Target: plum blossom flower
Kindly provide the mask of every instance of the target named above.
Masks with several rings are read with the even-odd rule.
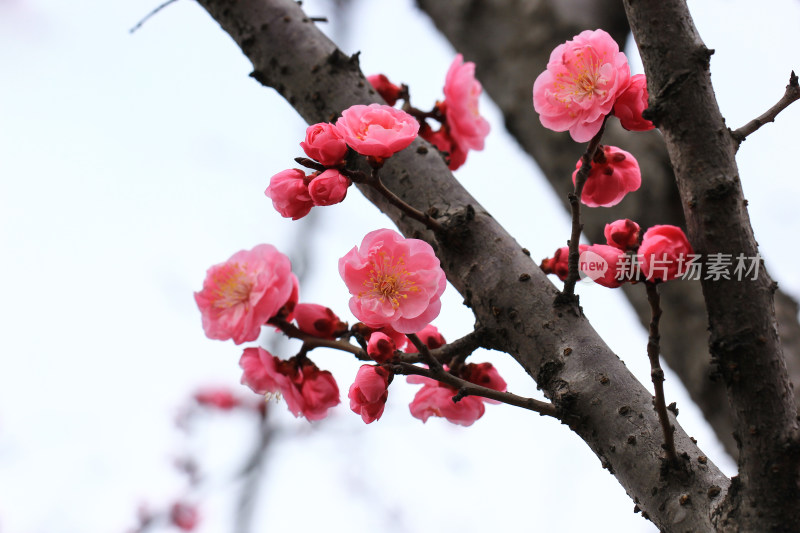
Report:
[[[446,278],[439,261],[430,245],[418,239],[407,239],[396,232],[388,229],[372,231],[364,237],[360,248],[355,247],[339,260],[339,272],[352,296],[349,302],[350,309],[357,318],[369,327],[378,328],[389,326],[399,333],[412,333],[420,330],[438,315],[441,307],[440,297],[446,287]]]
[[[630,153],[613,146],[606,145],[597,151],[581,195],[581,202],[590,207],[610,207],[619,203],[627,193],[638,190],[641,184],[641,172],[637,161]],[[575,183],[578,171],[582,165],[582,160],[579,159],[576,165],[576,169],[572,176],[573,183]]]
[[[294,317],[299,329],[303,332],[317,337],[331,339],[335,338],[336,334],[346,329],[346,326],[330,308],[317,304],[304,304],[297,304],[294,310]]]
[[[297,281],[291,270],[291,264],[288,258],[271,245],[261,244],[250,250],[243,250],[236,253],[225,262],[215,265],[208,269],[202,290],[194,294],[195,300],[201,312],[204,331],[209,338],[223,340],[231,339],[237,344],[255,340],[259,335],[261,326],[278,314],[287,303],[293,305],[292,299]]]
[[[308,190],[308,180],[304,172],[298,169],[287,169],[271,177],[269,185],[264,194],[272,200],[274,208],[284,217],[297,220],[307,215],[310,211],[314,204]]]
[[[327,206],[336,204],[343,201],[347,193],[348,187],[352,184],[349,179],[336,170],[332,169],[328,169],[313,178],[308,186],[308,191],[312,201],[315,206]]]
[[[599,285],[609,288],[615,288],[619,287],[624,283],[623,279],[619,278],[620,264],[626,254],[618,248],[611,246],[599,244],[594,244],[586,247],[581,253],[579,260],[579,269],[581,277],[585,278],[587,277]]]
[[[394,106],[400,96],[402,88],[394,84],[383,74],[372,75],[367,76],[367,80],[385,101],[386,101],[389,106]]]
[[[342,162],[347,151],[347,145],[334,125],[329,123],[324,122],[312,125],[307,128],[305,140],[300,144],[307,156],[326,166],[334,166]]]
[[[408,383],[424,385],[417,393],[409,406],[412,416],[426,422],[429,417],[433,416],[445,418],[452,423],[464,426],[470,426],[485,413],[484,402],[497,403],[497,402],[476,396],[467,396],[454,403],[453,398],[459,391],[434,379],[413,375],[407,378]],[[506,383],[489,362],[478,365],[466,365],[462,372],[462,377],[468,381],[500,391],[506,391]]]
[[[416,138],[419,130],[419,123],[409,114],[389,106],[378,104],[366,105],[354,105],[344,111],[336,123],[336,127],[339,133],[348,145],[361,155],[384,159],[405,148]]]
[[[359,369],[354,382],[349,389],[350,408],[354,412],[361,415],[363,421],[368,424],[377,420],[382,416],[388,395],[388,387],[391,376],[389,371],[381,367],[369,365],[362,365]]]
[[[569,257],[569,248],[565,246],[556,250],[553,257],[544,259],[540,265],[540,269],[547,274],[555,274],[561,281],[565,281],[567,279],[569,271],[568,261]],[[579,245],[579,252],[585,251],[588,247],[588,245]]]
[[[638,259],[641,269],[641,273],[650,281],[668,281],[682,276],[685,272],[693,250],[684,233],[680,228],[670,225],[657,225],[648,229],[645,233],[638,251]]]
[[[426,125],[421,128],[420,135],[426,140],[436,147],[441,152],[447,154],[446,161],[450,170],[456,170],[466,162],[467,150],[461,148],[459,144],[453,140],[446,126],[434,131]]]
[[[635,222],[629,219],[621,219],[606,225],[604,231],[604,235],[609,246],[613,246],[624,251],[630,251],[637,247],[639,241],[640,231],[639,225]]]
[[[464,62],[462,54],[458,54],[454,59],[447,73],[444,88],[445,100],[438,104],[439,109],[444,115],[446,119],[446,126],[450,136],[464,154],[469,150],[482,150],[484,146],[484,141],[490,130],[490,124],[478,113],[479,97],[482,91],[482,86],[475,78],[475,64],[471,62]]]
[[[389,360],[394,354],[397,349],[396,344],[392,338],[384,333],[379,332],[375,332],[370,335],[367,347],[367,353],[370,358],[379,363],[383,363]]]
[[[648,94],[646,78],[644,74],[638,74],[631,77],[629,85],[618,97],[614,105],[613,112],[618,117],[623,128],[632,131],[647,131],[655,128],[654,124],[650,121],[642,117],[642,112],[648,108]]]
[[[568,131],[575,142],[587,142],[598,133],[606,116],[610,113],[619,95],[629,86],[630,70],[627,59],[611,36],[603,30],[586,30],[565,43],[556,47],[551,54],[545,71],[538,76],[533,86],[533,103],[543,126],[554,131]]]
[[[330,372],[319,370],[313,362],[305,358],[301,362],[296,357],[285,361],[274,356],[263,348],[245,348],[239,363],[243,371],[242,382],[258,394],[281,394],[286,401],[290,411],[297,417],[303,416],[309,420],[319,420],[327,416],[328,410],[340,403],[338,386]]]
[[[179,529],[183,531],[193,531],[197,526],[199,522],[199,513],[197,507],[186,502],[178,501],[173,504],[170,509],[170,522]]]
[[[419,331],[416,334],[422,342],[426,346],[430,349],[435,349],[447,344],[444,338],[435,326],[429,324]],[[418,351],[415,345],[409,342],[405,351],[408,353],[417,353]]]
[[[229,389],[218,387],[208,387],[197,390],[193,396],[195,401],[200,405],[209,407],[213,407],[222,410],[227,411],[239,406],[241,402]]]

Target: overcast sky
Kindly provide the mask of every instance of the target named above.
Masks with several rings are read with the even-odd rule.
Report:
[[[336,261],[370,230],[393,226],[353,188],[344,204],[315,210],[309,234],[298,238],[298,224],[278,217],[263,192],[271,175],[293,165],[306,125],[278,95],[249,79],[250,65],[232,41],[200,7],[188,0],[171,5],[132,36],[127,31],[158,2],[0,0],[0,268],[5,305],[0,306],[0,533],[121,532],[135,523],[134,513],[141,501],[163,506],[184,492],[186,482],[171,467],[172,458],[191,452],[201,457],[211,481],[197,499],[204,516],[200,532],[230,531],[238,486],[230,479],[254,438],[251,418],[216,416],[197,424],[190,439],[174,428],[174,417],[196,386],[216,384],[238,387],[240,346],[205,338],[192,297],[209,266],[265,241],[290,254],[299,238],[310,252],[309,279],[301,288],[301,301],[327,304],[348,321],[347,292],[336,271]],[[399,379],[392,387],[386,413],[379,422],[366,427],[343,403],[325,423],[311,426],[276,404],[274,421],[282,435],[271,450],[255,520],[257,531],[439,532],[516,531],[655,531],[583,442],[559,423],[509,406],[488,406],[485,417],[466,430],[434,418],[424,425],[409,415],[407,405],[416,390]],[[697,25],[708,47],[717,50],[710,63],[720,103],[729,125],[737,127],[778,101],[792,69],[800,70],[796,39],[800,7],[794,0],[772,1],[769,11],[745,0],[693,1]],[[480,106],[493,127],[483,153],[471,153],[458,178],[537,260],[563,244],[569,232],[568,218],[533,164],[505,134],[501,114],[485,99]],[[800,192],[795,162],[800,107],[793,107],[744,143],[740,152],[740,171],[756,235],[771,272],[789,294],[800,296],[796,249],[791,240],[800,230],[794,200]],[[362,69],[410,84],[416,106],[428,107],[440,96],[445,73],[455,53],[408,0],[392,2],[358,0],[346,25],[332,21],[325,31],[349,31],[341,45],[348,54],[360,50]],[[620,293],[581,284],[582,302],[589,318],[627,365],[649,386],[645,335]],[[674,377],[668,373],[666,397],[681,407],[680,421],[712,459],[731,474],[733,467]],[[455,290],[448,286],[437,324],[449,340],[469,332],[473,318]],[[474,357],[495,363],[515,393],[540,397],[534,385],[507,355],[483,353]],[[359,364],[337,353],[320,351],[312,359],[335,374],[345,397]],[[333,17],[331,2],[305,1],[309,14]]]

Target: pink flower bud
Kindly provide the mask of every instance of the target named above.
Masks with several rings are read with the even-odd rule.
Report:
[[[637,161],[631,154],[616,147],[607,145],[602,147],[602,154],[596,156],[582,191],[581,202],[590,207],[611,207],[620,202],[628,192],[637,191],[641,184],[641,172]],[[582,165],[582,160],[578,160],[575,173],[571,176],[575,184],[577,174]]]
[[[367,79],[373,87],[386,102],[390,106],[394,106],[400,95],[402,88],[394,84],[383,74],[369,75]]]
[[[318,123],[307,127],[305,141],[300,144],[307,156],[326,166],[334,166],[342,162],[347,151],[347,146],[335,126],[329,123]]]
[[[178,528],[184,531],[191,531],[195,529],[199,522],[199,513],[196,507],[190,504],[183,502],[175,502],[170,509],[170,521]]]
[[[369,365],[362,365],[359,369],[354,382],[349,389],[350,408],[354,412],[361,415],[363,421],[368,424],[378,420],[383,413],[388,395],[388,387],[390,376],[389,371],[381,367]]]
[[[307,334],[322,338],[333,339],[336,333],[341,331],[345,328],[345,324],[341,322],[339,318],[330,308],[316,304],[297,304],[294,311],[294,317],[300,330]]]
[[[613,112],[618,117],[623,128],[632,131],[647,131],[655,128],[654,124],[650,121],[643,118],[642,113],[648,106],[648,94],[646,78],[644,74],[638,74],[631,77],[629,85],[618,97],[614,105]]]
[[[309,194],[304,172],[297,169],[288,169],[273,176],[268,187],[265,191],[265,195],[272,199],[274,208],[285,218],[300,219],[309,213],[314,204]]]
[[[687,263],[691,260],[689,256],[693,254],[693,250],[684,233],[680,228],[670,225],[658,225],[650,228],[644,234],[641,246],[639,247],[638,256],[642,274],[650,281],[660,280],[667,281],[678,278],[685,273]]]
[[[631,220],[627,219],[621,219],[605,225],[604,234],[608,245],[613,246],[624,251],[629,251],[635,249],[638,245],[640,233],[640,228],[638,224]]]
[[[336,170],[328,169],[312,179],[308,187],[309,194],[315,206],[327,206],[336,204],[342,202],[346,196],[347,190],[351,183],[349,179]]]
[[[557,249],[553,257],[544,259],[540,265],[540,268],[547,274],[555,274],[561,281],[565,281],[568,277],[569,269],[568,263],[569,257],[569,248],[567,246]],[[589,247],[586,245],[579,245],[579,253],[584,251]]]
[[[354,105],[344,111],[336,123],[336,128],[347,144],[361,155],[384,159],[409,146],[418,134],[419,124],[414,117],[403,111],[384,105],[372,104],[368,106]]]
[[[507,385],[505,381],[499,374],[497,370],[491,363],[485,362],[486,363],[474,364],[471,363],[466,365],[462,372],[466,380],[481,386],[502,392],[507,391]],[[485,399],[483,400],[490,403],[500,403],[493,400]]]
[[[424,328],[418,332],[415,333],[423,343],[430,349],[435,349],[447,344],[444,338],[435,326],[429,324]],[[417,353],[418,351],[413,343],[409,342],[406,348],[406,353]]]
[[[420,135],[434,146],[441,152],[447,154],[446,161],[450,170],[455,170],[464,164],[467,156],[467,151],[461,149],[459,145],[452,138],[448,132],[446,126],[434,132],[430,127],[424,126],[421,130]]]
[[[194,400],[200,405],[216,408],[222,410],[230,410],[240,405],[240,400],[229,390],[225,388],[203,388],[194,393]]]
[[[385,334],[380,332],[375,332],[370,335],[367,347],[367,355],[378,363],[383,363],[389,360],[394,354],[397,348],[395,343],[392,338]]]

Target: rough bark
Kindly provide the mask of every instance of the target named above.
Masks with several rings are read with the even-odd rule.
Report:
[[[711,334],[710,347],[713,364],[725,385],[736,419],[740,476],[719,514],[718,522],[722,529],[733,531],[796,531],[797,506],[800,501],[800,445],[796,407],[783,357],[772,296],[777,287],[762,266],[757,279],[708,280],[705,276],[701,283],[708,313]],[[625,8],[644,63],[650,89],[649,115],[663,133],[674,169],[687,223],[688,236],[696,252],[705,258],[718,253],[756,257],[758,250],[748,216],[735,159],[738,141],[732,137],[719,110],[710,80],[709,61],[712,52],[704,46],[683,0],[636,1],[625,0]]]
[[[709,460],[675,421],[675,440],[682,466],[679,470],[662,468],[661,429],[652,407],[652,395],[638,382],[598,336],[577,308],[554,306],[557,290],[511,236],[461,187],[429,144],[417,139],[411,147],[391,158],[381,175],[387,185],[406,202],[423,210],[435,209],[449,232],[435,237],[369,190],[362,191],[408,235],[425,239],[434,246],[449,279],[475,313],[477,321],[488,331],[489,347],[509,353],[524,367],[557,407],[564,422],[586,442],[647,515],[664,531],[713,531],[712,515],[731,483]],[[235,40],[254,65],[253,78],[278,90],[308,123],[331,119],[348,106],[380,101],[359,70],[357,59],[344,56],[305,16],[296,3],[290,0],[198,0]]]
[[[622,3],[615,0],[488,0],[477,2],[470,0],[417,0],[418,5],[456,49],[477,65],[477,75],[485,89],[504,114],[507,128],[526,151],[533,156],[568,209],[567,195],[572,186],[568,176],[583,149],[567,135],[543,129],[532,107],[531,92],[533,81],[544,69],[553,48],[585,29],[604,28],[623,46],[628,37],[629,27]],[[662,356],[679,377],[730,454],[737,457],[733,418],[722,382],[711,382],[706,310],[698,282],[671,284],[663,287]],[[602,231],[605,224],[619,218],[630,218],[647,227],[658,224],[669,224],[685,227],[683,210],[666,149],[659,133],[628,133],[612,120],[603,141],[621,147],[636,156],[642,168],[644,182],[642,189],[626,197],[625,201],[611,209],[584,209],[585,233],[591,242],[605,242]],[[800,400],[800,325],[797,318],[797,303],[784,293],[777,292],[776,300],[781,336],[797,400]],[[642,291],[636,286],[627,286],[623,289],[645,327],[650,319],[650,310]]]

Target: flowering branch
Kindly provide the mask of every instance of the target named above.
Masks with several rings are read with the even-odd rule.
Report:
[[[549,416],[560,419],[557,409],[552,403],[544,402],[535,399],[523,397],[507,392],[502,392],[475,384],[462,379],[444,370],[441,366],[437,369],[433,368],[425,368],[406,363],[400,362],[389,365],[392,371],[397,374],[408,375],[418,375],[439,381],[457,390],[457,394],[453,396],[453,401],[457,402],[468,396],[477,396],[487,398],[533,411],[545,416]]]
[[[759,129],[766,124],[774,121],[778,114],[786,108],[792,103],[800,98],[800,83],[798,83],[798,77],[793,70],[790,76],[789,84],[786,87],[786,91],[780,100],[765,113],[730,133],[735,142],[737,150],[746,137]]]
[[[268,323],[278,328],[288,337],[302,340],[303,344],[299,355],[304,355],[315,348],[331,348],[347,352],[355,355],[358,360],[368,361],[372,360],[367,355],[364,350],[346,341],[321,338],[304,332],[292,324],[280,318],[274,318]]]
[[[586,180],[589,175],[594,157],[605,129],[605,119],[598,132],[590,141],[581,159],[581,167],[577,174],[573,193],[568,194],[572,215],[572,227],[571,236],[568,242],[569,250],[569,272],[563,288],[562,295],[570,299],[574,296],[574,287],[579,278],[579,247],[580,235],[582,230],[580,201]]]
[[[677,465],[677,457],[673,435],[674,429],[669,420],[667,410],[663,385],[664,379],[664,374],[659,361],[660,344],[659,323],[662,313],[657,283],[644,281],[651,310],[651,320],[649,328],[649,337],[647,347],[647,352],[651,367],[651,376],[654,386],[655,395],[654,406],[659,418],[664,436],[664,447],[668,460],[672,465]]]

